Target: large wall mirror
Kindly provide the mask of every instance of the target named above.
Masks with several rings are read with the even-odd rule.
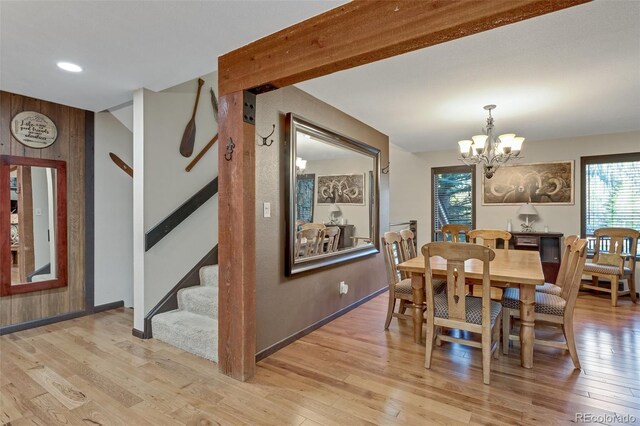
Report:
[[[66,165],[64,161],[60,161],[11,156],[0,156],[0,202],[2,206],[0,210],[0,288],[2,296],[67,286],[67,236]]]
[[[379,150],[363,143],[329,130],[289,112],[286,117],[287,150],[288,156],[286,247],[286,274],[290,275],[346,261],[379,252],[378,235],[379,199]]]

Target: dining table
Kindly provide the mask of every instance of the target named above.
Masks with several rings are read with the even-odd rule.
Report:
[[[539,251],[495,249],[495,259],[490,262],[490,274],[491,286],[500,287],[519,287],[520,309],[520,319],[521,365],[526,368],[533,368],[533,350],[535,338],[535,293],[536,285],[541,285],[545,281]],[[397,269],[402,272],[410,274],[413,294],[414,310],[413,308],[414,339],[417,344],[422,344],[422,330],[425,288],[425,260],[422,254],[418,256],[399,264]],[[465,261],[465,275],[468,282],[481,284],[483,276],[483,262],[475,258]],[[437,278],[447,278],[447,267],[446,260],[438,256],[433,256],[430,260],[432,275]]]

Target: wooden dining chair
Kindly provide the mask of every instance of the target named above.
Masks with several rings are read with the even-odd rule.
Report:
[[[593,258],[591,263],[585,263],[584,274],[592,276],[592,284],[581,284],[583,288],[611,293],[611,306],[617,306],[618,296],[627,293],[619,291],[618,286],[619,281],[627,281],[632,302],[637,303],[635,280],[635,275],[637,248],[638,239],[640,232],[629,228],[599,228],[594,233],[596,238]],[[611,282],[610,289],[597,286],[601,278]],[[628,253],[623,253],[625,242],[629,244]]]
[[[495,258],[495,252],[487,247],[465,243],[433,242],[422,247],[422,253],[425,259],[426,293],[426,309],[425,316],[427,324],[426,339],[425,368],[430,369],[434,340],[454,342],[482,349],[483,382],[490,385],[490,367],[492,353],[497,359],[499,352],[500,336],[501,304],[490,299],[490,261]],[[466,296],[465,281],[465,260],[476,259],[483,263],[482,297]],[[433,289],[430,258],[434,256],[439,256],[447,260],[447,269],[446,292],[436,294]],[[443,334],[436,334],[436,327],[457,329],[479,334],[481,335],[481,342],[454,337]]]
[[[409,229],[404,229],[400,231],[400,233],[402,239],[401,246],[403,250],[404,257],[406,260],[411,259],[417,257],[416,247],[415,242],[415,236],[413,232]]]
[[[326,241],[320,247],[325,246],[323,252],[326,253],[331,253],[337,251],[340,234],[340,228],[336,226],[328,226],[324,231],[324,236]]]
[[[389,302],[387,315],[385,323],[385,329],[388,329],[391,320],[394,316],[400,318],[413,320],[413,315],[408,315],[404,313],[409,304],[413,307],[413,290],[411,284],[411,278],[402,274],[396,266],[406,260],[402,247],[402,237],[399,232],[386,232],[382,238],[382,244],[388,276],[389,288]],[[441,279],[433,280],[434,292],[439,293],[444,291],[446,287],[446,281]],[[397,299],[400,301],[398,312],[394,312]]]
[[[567,265],[564,273],[562,291],[560,296],[539,292],[535,292],[535,324],[537,325],[541,322],[551,323],[561,327],[565,338],[564,342],[536,339],[534,345],[548,346],[568,350],[576,369],[581,368],[577,352],[573,327],[573,314],[580,286],[580,283],[587,254],[586,248],[587,240],[583,239],[578,239],[567,248],[569,254],[567,260]],[[507,288],[504,293],[502,305],[503,305],[503,353],[508,354],[510,340],[519,340],[519,336],[510,334],[512,318],[520,318],[519,288]]]
[[[413,304],[413,292],[410,278],[403,278],[397,268],[398,264],[402,263],[405,259],[402,248],[402,238],[399,232],[386,232],[382,238],[382,244],[388,276],[389,288],[389,301],[387,315],[384,328],[385,330],[389,327],[392,317],[395,317],[412,320],[414,316],[405,314],[406,302]],[[396,300],[400,300],[400,304],[398,312],[395,311]]]
[[[463,236],[465,242],[469,242],[468,237],[470,230],[469,226],[465,225],[455,224],[447,224],[442,226],[442,240],[445,241],[458,242],[462,242],[461,237]],[[449,240],[446,239],[448,235]]]
[[[318,254],[319,254],[321,249],[324,238],[324,230],[316,228],[310,228],[297,232],[295,244],[295,258],[303,258]]]
[[[508,251],[509,247],[509,242],[512,237],[511,233],[502,230],[488,229],[476,229],[471,231],[467,234],[469,238],[470,242],[483,245],[490,248],[495,249],[497,248],[497,240],[503,240],[503,249]],[[479,238],[481,242],[478,241]]]
[[[544,293],[551,294],[558,296],[562,295],[562,288],[564,284],[565,273],[568,266],[568,260],[571,245],[578,239],[577,235],[566,236],[564,240],[563,252],[557,277],[555,283],[551,283],[545,282],[544,284],[536,286],[536,291]]]

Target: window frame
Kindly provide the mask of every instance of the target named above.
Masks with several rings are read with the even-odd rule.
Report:
[[[458,166],[431,167],[431,241],[436,241],[436,212],[434,206],[436,205],[435,192],[435,174],[456,173],[471,173],[472,206],[472,220],[471,229],[475,229],[477,208],[477,190],[476,183],[477,179],[476,174],[476,169],[475,165],[462,165]]]
[[[640,152],[632,152],[628,153],[612,154],[588,156],[582,156],[580,159],[581,178],[580,185],[581,186],[580,193],[580,234],[583,238],[587,238],[588,236],[586,232],[586,202],[587,196],[586,173],[587,165],[612,163],[631,162],[640,161]],[[636,256],[636,261],[640,261],[640,252]],[[588,256],[589,258],[593,257],[593,253],[589,251]]]

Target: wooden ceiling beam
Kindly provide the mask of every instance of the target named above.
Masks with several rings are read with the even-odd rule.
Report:
[[[275,89],[438,44],[588,2],[589,0],[424,0],[420,1],[355,1],[333,9],[275,33],[224,55],[219,58],[219,89],[222,95],[243,90],[251,90],[258,93]]]

